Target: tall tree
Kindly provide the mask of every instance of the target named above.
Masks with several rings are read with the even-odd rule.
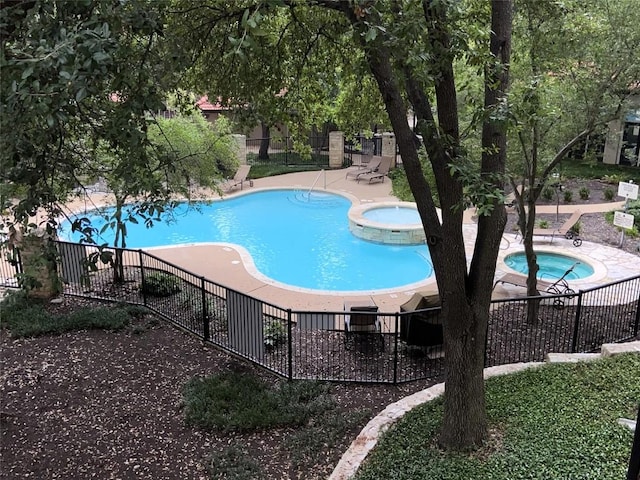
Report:
[[[533,242],[533,234],[536,218],[536,203],[550,176],[578,145],[584,145],[589,135],[601,131],[608,121],[617,118],[633,93],[632,89],[640,75],[640,65],[629,57],[640,45],[640,34],[637,27],[640,21],[640,14],[635,1],[617,0],[542,2],[535,0],[516,0],[518,13],[513,41],[519,46],[513,63],[514,83],[510,96],[510,115],[513,120],[510,181],[515,193],[519,227],[522,232],[528,267],[527,289],[530,296],[537,296],[536,276],[539,269]],[[537,322],[537,301],[531,301],[528,316],[531,323]]]
[[[508,82],[512,6],[510,0],[492,0],[490,9],[483,10],[481,3],[468,2],[476,9],[468,13],[458,1],[406,1],[378,2],[343,0],[288,1],[284,0],[248,1],[232,5],[223,1],[183,0],[177,3],[184,14],[182,33],[189,32],[203,45],[212,44],[219,53],[217,68],[226,73],[228,81],[243,84],[243,88],[267,88],[273,92],[285,87],[291,99],[300,98],[301,113],[313,112],[308,108],[327,98],[327,85],[335,84],[336,72],[344,74],[364,65],[376,84],[395,134],[409,182],[427,235],[443,308],[446,368],[445,414],[439,441],[447,448],[462,449],[480,445],[486,436],[483,375],[484,351],[491,292],[500,239],[507,216],[500,201],[506,154],[506,121],[503,105]],[[482,158],[469,159],[461,146],[454,64],[474,41],[484,43],[485,76],[485,114],[482,118]],[[462,230],[463,207],[466,203],[465,182],[472,177],[482,184],[470,186],[481,207],[475,250],[468,269]],[[441,222],[418,155],[419,141],[406,119],[409,104],[415,113],[435,177],[442,214]],[[277,78],[287,84],[263,84],[264,79],[238,74],[258,62],[267,62],[275,59],[288,67],[289,74]],[[470,173],[474,159],[479,163],[477,176]],[[313,118],[298,118],[312,124]],[[269,55],[253,56],[269,50]],[[465,25],[475,25],[472,29],[464,30]],[[481,22],[472,18],[480,13]]]
[[[153,159],[147,136],[148,125],[154,120],[146,113],[161,110],[166,91],[175,84],[179,67],[178,57],[172,54],[172,45],[163,42],[163,12],[166,2],[135,0],[124,2],[92,1],[22,1],[2,2],[0,24],[3,28],[0,85],[3,99],[0,126],[2,133],[0,155],[0,179],[9,192],[3,199],[18,223],[28,222],[38,209],[47,210],[47,228],[54,231],[61,204],[85,179],[78,176],[88,162],[96,158],[102,144],[119,160],[113,172],[125,182],[134,175],[146,175],[156,160],[171,161],[169,157]],[[172,69],[166,69],[167,58],[173,59]],[[171,162],[164,162],[165,168],[171,169]]]

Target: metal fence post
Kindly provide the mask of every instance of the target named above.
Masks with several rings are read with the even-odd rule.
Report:
[[[147,306],[147,300],[146,289],[144,288],[145,278],[144,270],[143,257],[144,253],[142,249],[138,249],[139,257],[140,268],[141,284],[140,289],[142,293],[143,301],[143,305]]]
[[[396,385],[398,381],[397,376],[398,378],[398,365],[399,361],[398,356],[398,349],[399,327],[399,313],[395,312],[395,323],[394,346],[393,370],[393,384]]]
[[[293,380],[293,349],[292,342],[293,344],[292,335],[292,310],[287,308],[287,319],[288,341],[288,380]]]
[[[210,337],[209,320],[208,304],[206,296],[205,281],[205,277],[203,276],[199,278],[201,278],[201,285],[202,307],[203,333],[203,337],[204,341],[209,341]]]
[[[571,349],[571,353],[575,353],[576,351],[580,325],[580,320],[582,307],[582,303],[583,291],[579,290],[576,310],[574,327],[572,341]]]

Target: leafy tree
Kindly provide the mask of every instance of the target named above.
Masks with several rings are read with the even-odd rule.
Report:
[[[178,116],[169,119],[159,118],[148,127],[149,149],[154,151],[150,156],[154,161],[147,164],[145,169],[132,172],[123,179],[117,169],[123,161],[104,143],[98,148],[96,162],[88,162],[83,166],[82,177],[102,179],[115,200],[113,212],[107,218],[99,234],[110,228],[115,232],[113,246],[126,248],[127,224],[142,221],[149,227],[159,221],[170,219],[172,208],[177,204],[173,197],[177,194],[189,201],[195,197],[205,196],[205,191],[195,189],[202,187],[216,190],[220,179],[229,176],[237,168],[237,158],[234,151],[234,142],[230,135],[227,121],[222,119],[213,126],[198,114],[188,116]],[[73,229],[82,231],[85,235],[85,241],[92,243],[97,241],[97,236],[88,218],[82,217],[74,220]],[[124,280],[122,252],[116,250],[114,258],[106,257],[114,266],[114,281],[119,282]]]
[[[173,185],[173,190],[187,197],[191,196],[190,186],[206,187],[215,189],[220,179],[233,176],[237,168],[238,164],[234,141],[231,136],[230,123],[226,118],[220,117],[214,125],[206,121],[202,115],[197,113],[190,115],[178,115],[172,118],[158,118],[155,123],[149,126],[149,138],[152,148],[159,150],[162,155],[172,155],[171,163],[173,170],[170,174],[169,183]]]
[[[134,0],[129,2],[57,1],[21,1],[3,2],[0,12],[2,29],[1,84],[3,101],[0,124],[3,134],[0,160],[2,183],[20,194],[19,198],[7,198],[16,222],[27,222],[40,207],[47,211],[47,228],[54,230],[60,204],[81,181],[76,174],[90,157],[95,158],[98,144],[105,142],[124,161],[116,168],[121,178],[143,169],[149,161],[146,134],[149,119],[144,112],[162,109],[163,90],[176,79],[163,67],[168,50],[161,40],[163,24],[162,15],[163,3]]]
[[[515,193],[519,217],[518,224],[523,236],[529,271],[527,285],[529,296],[537,296],[536,276],[539,269],[533,243],[533,231],[535,227],[536,203],[551,175],[562,161],[569,161],[568,155],[590,135],[601,130],[608,121],[619,116],[632,92],[629,87],[637,81],[640,70],[637,62],[629,61],[630,52],[637,50],[640,40],[637,26],[640,19],[636,2],[623,0],[546,2],[531,0],[516,0],[518,13],[514,29],[515,54],[512,68],[514,81],[510,96],[510,114],[513,121],[510,180]],[[531,301],[528,318],[534,323],[537,319],[537,301]]]
[[[134,0],[123,2],[82,0],[74,1],[15,0],[2,3],[0,10],[2,45],[0,86],[2,90],[0,173],[3,189],[3,207],[11,211],[10,229],[19,223],[26,230],[37,212],[44,211],[44,226],[51,233],[55,233],[62,203],[94,179],[104,177],[115,195],[117,207],[113,223],[117,229],[116,244],[126,246],[124,220],[133,221],[137,213],[150,223],[165,207],[174,193],[187,191],[185,177],[210,186],[215,174],[227,173],[232,166],[226,158],[230,143],[217,134],[213,140],[205,133],[202,123],[194,127],[195,136],[189,140],[185,125],[157,123],[150,112],[164,110],[164,100],[177,83],[185,60],[176,51],[177,46],[164,40],[166,1]],[[125,215],[122,209],[127,200],[136,198],[135,209]],[[90,237],[91,227],[81,220],[73,224]],[[203,156],[194,151],[184,151],[192,139],[200,142],[191,148],[201,148]],[[122,279],[121,264],[116,257],[115,279]],[[112,261],[102,254],[103,261]]]
[[[317,0],[310,2],[275,0],[236,2],[214,1],[180,0],[175,20],[185,45],[200,45],[198,52],[217,52],[215,65],[224,78],[210,88],[235,87],[237,98],[249,99],[248,91],[287,92],[283,98],[300,123],[315,124],[324,105],[330,104],[340,79],[357,72],[375,82],[396,137],[409,183],[427,234],[443,308],[447,365],[445,411],[440,440],[446,448],[462,449],[480,445],[486,434],[483,381],[484,350],[492,283],[500,240],[507,216],[500,201],[506,156],[506,120],[504,95],[507,88],[511,25],[511,1],[493,0],[490,9],[480,2],[428,1],[375,2],[346,0]],[[461,144],[454,64],[472,45],[480,45],[476,59],[486,73],[482,127],[482,159],[469,159]],[[467,192],[481,208],[474,256],[468,269],[462,227],[463,208],[469,200]],[[415,114],[435,178],[443,219],[439,221],[434,201],[417,152],[421,145],[406,119],[409,104]],[[204,82],[211,78],[197,61],[194,78]],[[475,160],[480,163],[474,174],[471,167]],[[464,188],[470,182],[480,181],[477,186]]]

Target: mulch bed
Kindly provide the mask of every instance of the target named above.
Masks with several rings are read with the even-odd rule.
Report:
[[[334,384],[331,393],[341,413],[364,412],[364,416],[338,440],[324,446],[321,453],[309,459],[294,458],[285,443],[296,431],[286,428],[246,434],[203,431],[185,426],[181,403],[181,388],[190,378],[230,371],[252,372],[272,382],[277,381],[276,377],[201,342],[191,335],[149,315],[137,320],[122,332],[84,331],[55,336],[13,340],[3,330],[1,342],[3,359],[0,393],[3,400],[0,415],[2,442],[0,448],[1,478],[45,478],[49,479],[92,478],[209,479],[207,464],[211,452],[220,452],[232,445],[239,445],[260,463],[265,473],[261,478],[280,479],[289,478],[312,479],[326,478],[357,433],[369,419],[387,405],[429,385],[424,381],[396,386],[384,385]],[[86,302],[76,298],[66,298],[58,310],[70,310]]]

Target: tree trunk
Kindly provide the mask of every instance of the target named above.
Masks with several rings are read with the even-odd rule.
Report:
[[[120,284],[124,283],[124,277],[123,254],[121,248],[126,248],[126,228],[122,219],[122,209],[124,205],[125,199],[120,198],[116,198],[116,208],[114,214],[116,229],[114,241],[115,253],[112,261],[113,273],[113,282],[116,284]]]
[[[530,297],[537,297],[540,295],[537,287],[537,276],[539,269],[537,262],[537,256],[533,244],[533,231],[535,227],[536,209],[535,204],[534,193],[530,190],[529,198],[527,202],[528,206],[526,213],[522,213],[526,219],[526,229],[523,235],[523,240],[528,271],[527,278],[527,295]],[[527,302],[527,322],[531,325],[537,325],[540,302],[540,299],[532,298]]]
[[[261,121],[262,136],[259,149],[258,158],[260,160],[268,160],[269,158],[268,152],[270,144],[270,129],[268,125]]]
[[[486,332],[488,309],[483,305],[478,304],[475,309],[466,302],[456,302],[454,297],[443,313],[447,320],[444,332],[446,367],[443,423],[440,429],[439,442],[445,449],[464,450],[480,446],[486,437],[487,427],[483,373]]]

